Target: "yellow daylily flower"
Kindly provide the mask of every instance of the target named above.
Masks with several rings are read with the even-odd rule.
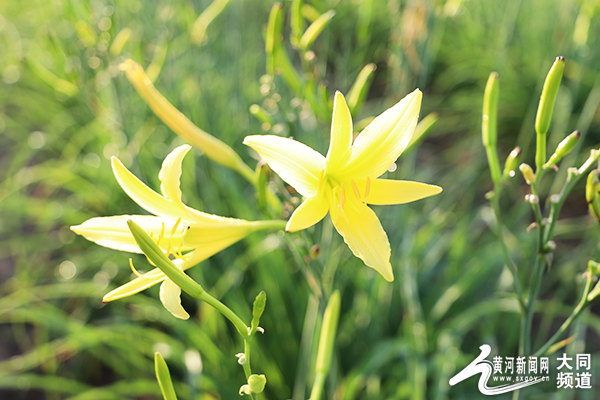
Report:
[[[185,205],[181,199],[180,181],[182,160],[192,146],[182,145],[171,152],[165,159],[159,174],[162,196],[149,188],[127,169],[116,156],[112,158],[112,169],[117,180],[129,197],[155,216],[141,215],[126,215],[93,218],[80,225],[70,227],[73,231],[98,244],[113,249],[135,253],[142,253],[131,234],[126,220],[132,220],[146,231],[157,243],[167,256],[174,256],[173,262],[182,270],[186,270],[240,240],[255,231],[277,227],[282,221],[251,221],[222,217],[201,212]],[[160,299],[166,309],[178,318],[187,319],[190,315],[182,308],[180,296],[181,289],[169,279],[159,269],[155,268],[105,295],[103,301],[108,302],[132,295],[161,282]]]
[[[339,91],[335,94],[329,150],[326,157],[307,146],[292,139],[269,135],[246,136],[244,143],[254,149],[280,177],[305,198],[302,204],[296,209],[287,223],[286,230],[292,232],[308,228],[321,220],[329,212],[336,228],[355,255],[363,260],[366,265],[376,270],[388,281],[393,281],[393,273],[390,261],[391,250],[388,238],[377,216],[367,204],[382,205],[403,204],[441,193],[443,189],[438,186],[409,181],[378,179],[400,155],[409,143],[417,123],[422,95],[418,88],[376,118],[353,140],[353,128],[351,115],[343,95]]]

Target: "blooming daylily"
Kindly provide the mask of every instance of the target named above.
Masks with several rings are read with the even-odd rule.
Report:
[[[142,253],[129,230],[126,220],[132,220],[136,223],[154,239],[167,256],[174,256],[173,263],[182,270],[186,270],[245,237],[255,231],[276,227],[279,221],[248,221],[207,214],[189,207],[182,203],[180,186],[181,166],[184,156],[192,147],[188,145],[183,145],[173,150],[165,159],[159,174],[162,196],[148,187],[130,172],[116,157],[112,158],[112,168],[117,180],[126,193],[139,205],[154,215],[126,215],[93,218],[80,225],[71,227],[73,231],[100,245],[118,250],[136,253]],[[165,308],[178,318],[185,319],[190,317],[182,307],[180,297],[181,289],[163,274],[159,269],[155,268],[107,294],[102,300],[106,302],[132,295],[161,282],[160,298]]]
[[[353,127],[350,112],[343,95],[339,92],[335,94],[329,150],[326,157],[307,146],[293,139],[269,135],[246,136],[244,143],[256,150],[275,172],[305,198],[302,204],[296,209],[287,223],[286,230],[292,232],[308,228],[321,220],[329,212],[336,228],[355,255],[363,260],[366,265],[376,270],[388,281],[393,281],[393,272],[390,262],[391,250],[388,238],[377,216],[367,204],[382,205],[403,204],[441,193],[441,187],[417,182],[382,179],[378,179],[401,154],[409,143],[417,122],[422,95],[418,88],[375,119],[353,140]]]

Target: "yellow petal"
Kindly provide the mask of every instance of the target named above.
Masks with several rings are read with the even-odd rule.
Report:
[[[305,199],[303,203],[298,207],[296,209],[288,221],[286,227],[286,232],[294,232],[311,227],[324,218],[328,211],[328,203],[324,197],[318,195],[313,197]]]
[[[379,179],[374,179],[369,181],[369,192],[366,201],[368,204],[381,205],[388,205],[408,203],[439,194],[444,191],[441,187],[418,182],[397,180]],[[365,200],[367,181],[363,179],[357,182],[361,196],[361,200]]]
[[[122,216],[102,217],[91,218],[80,225],[70,227],[74,232],[102,246],[122,251],[137,253],[142,253],[131,234],[127,224],[127,220],[131,219],[140,226],[150,235],[157,240],[162,231],[164,237],[158,245],[165,250],[169,245],[169,240],[172,249],[185,251],[191,249],[190,246],[181,245],[185,226],[179,224],[172,235],[171,233],[177,221],[164,218],[152,216],[134,215],[120,215]]]
[[[104,296],[103,302],[108,302],[130,296],[146,289],[165,280],[167,276],[159,269],[154,267],[154,269],[113,290]],[[182,258],[173,259],[173,262],[177,267],[184,271],[196,265],[210,256],[206,256],[206,254],[196,250],[185,254]]]
[[[120,185],[130,198],[142,207],[153,214],[165,217],[169,217],[176,221],[181,216],[184,222],[191,222],[183,209],[179,205],[168,199],[160,195],[151,189],[142,182],[125,167],[116,157],[112,157],[112,167],[115,176]]]
[[[228,226],[210,226],[199,227],[193,226],[188,230],[184,236],[184,241],[185,245],[195,247],[199,251],[203,253],[212,255],[230,245],[242,239],[254,231],[253,227],[243,226],[236,227]]]
[[[160,299],[165,308],[174,316],[177,318],[185,320],[189,318],[189,314],[184,310],[181,304],[181,288],[172,281],[170,279],[166,279],[161,285],[160,290]]]
[[[325,158],[320,154],[309,147],[292,139],[270,135],[256,136],[248,136],[244,139],[244,143],[254,149],[282,179],[296,189],[299,193],[305,197],[311,197],[317,194],[319,186],[319,181],[322,172],[325,168]]]
[[[343,237],[355,256],[359,257],[368,266],[376,270],[388,281],[394,281],[393,272],[390,262],[391,250],[388,238],[373,210],[358,200],[352,195],[346,194],[346,198],[343,206],[339,206],[340,209],[337,218],[332,218],[335,226],[338,231]]]
[[[417,89],[391,108],[387,110],[375,119],[361,132],[352,145],[352,152],[348,166],[343,172],[348,179],[368,176],[375,178],[383,174],[400,155],[409,143],[417,123],[421,103],[422,93]]]
[[[173,150],[164,160],[159,174],[159,178],[161,182],[161,191],[163,195],[181,207],[183,207],[181,200],[180,179],[182,171],[182,162],[184,157],[191,148],[189,145],[182,145]]]
[[[350,154],[350,148],[352,140],[353,131],[352,118],[344,97],[341,92],[337,91],[335,95],[331,129],[329,150],[327,156],[327,172],[332,172],[345,165]]]
[[[149,272],[142,275],[106,294],[103,298],[103,302],[109,302],[133,295],[150,287],[166,279],[166,276],[157,267]]]

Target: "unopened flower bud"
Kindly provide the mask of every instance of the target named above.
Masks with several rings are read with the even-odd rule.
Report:
[[[586,200],[588,204],[590,211],[599,223],[600,221],[600,183],[598,175],[599,174],[598,170],[594,170],[589,173],[587,180],[586,189]]]
[[[265,387],[267,381],[265,376],[264,374],[258,375],[254,374],[250,376],[248,380],[248,384],[252,393],[262,393]]]
[[[554,165],[570,152],[574,147],[577,143],[580,137],[580,132],[576,130],[565,138],[564,140],[560,142],[555,151],[552,155],[548,161],[544,166],[544,169]]]
[[[246,394],[247,395],[251,395],[252,393],[249,385],[247,384],[243,385],[242,385],[239,390],[239,395],[242,396]]]
[[[238,353],[235,355],[238,359],[238,363],[241,365],[245,364],[247,361],[246,354],[244,353]]]
[[[497,72],[492,72],[489,77],[485,87],[484,98],[482,124],[482,139],[484,147],[495,147],[497,139],[497,112],[499,93],[499,76]]]
[[[535,126],[536,132],[541,135],[545,135],[548,131],[556,98],[564,70],[565,62],[564,56],[557,57],[546,78],[541,95],[536,117]]]
[[[557,246],[556,247],[556,243],[553,241],[548,241],[546,245],[546,251],[551,252],[555,251]]]
[[[527,183],[528,184],[530,184],[535,181],[535,175],[532,169],[528,164],[524,163],[522,163],[519,167],[520,171],[522,172],[523,176]]]
[[[504,180],[510,177],[514,177],[516,168],[517,169],[521,152],[521,147],[517,147],[512,150],[506,160],[504,169],[503,174]]]
[[[309,257],[313,260],[317,259],[321,252],[321,249],[319,245],[316,244],[312,246],[309,252]]]

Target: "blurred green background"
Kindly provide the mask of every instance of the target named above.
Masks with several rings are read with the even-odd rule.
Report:
[[[533,121],[544,78],[556,55],[568,60],[549,136],[549,151],[573,129],[582,131],[582,142],[565,162],[578,166],[600,141],[600,4],[593,0],[308,1],[319,14],[333,8],[337,13],[312,46],[312,54],[302,55],[290,45],[290,1],[285,1],[284,43],[298,72],[331,94],[336,90],[347,93],[363,66],[373,62],[377,67],[365,103],[354,122],[377,115],[418,86],[424,93],[421,117],[435,111],[440,119],[420,146],[401,156],[391,177],[442,185],[444,194],[408,205],[374,207],[390,239],[396,279],[391,285],[353,256],[328,219],[306,232],[283,239],[279,232],[256,234],[193,268],[189,273],[238,314],[250,318],[252,300],[261,289],[268,293],[267,309],[261,323],[266,332],[254,342],[253,371],[266,374],[268,382],[263,398],[300,400],[308,397],[320,318],[325,303],[317,288],[342,290],[342,309],[333,366],[326,388],[327,399],[480,399],[474,378],[450,388],[447,381],[474,358],[484,342],[506,357],[518,354],[519,314],[493,229],[494,217],[484,196],[492,187],[480,137],[481,104],[486,79],[493,69],[500,74],[499,149],[501,161],[516,144],[523,148],[522,160],[533,164],[534,142]],[[158,399],[161,395],[154,377],[153,353],[160,350],[169,365],[180,399],[234,399],[245,378],[233,355],[243,350],[232,327],[220,314],[184,295],[183,305],[193,317],[188,321],[175,320],[160,304],[157,288],[105,305],[100,301],[105,292],[130,280],[129,255],[94,245],[68,229],[92,217],[143,212],[124,194],[111,173],[109,158],[115,154],[150,187],[159,189],[158,172],[163,158],[182,141],[153,114],[117,67],[128,57],[137,60],[153,75],[157,88],[197,125],[230,145],[253,167],[256,161],[241,142],[246,135],[265,133],[291,136],[324,153],[329,143],[329,121],[320,115],[279,76],[265,76],[264,32],[273,2],[244,0],[214,1],[215,14],[200,41],[191,35],[195,22],[211,1],[105,1],[34,0],[0,1],[0,399]],[[599,228],[587,211],[583,185],[578,185],[565,207],[556,230],[557,252],[543,283],[534,328],[536,349],[555,331],[576,304],[588,259],[600,259]],[[252,187],[235,173],[213,163],[196,151],[185,159],[182,189],[186,204],[210,213],[249,219],[261,219]],[[592,354],[595,391],[556,390],[556,381],[529,389],[527,399],[592,399],[600,396],[600,320],[597,306],[587,311],[569,333],[578,335],[565,351]],[[536,235],[525,230],[534,218],[523,198],[528,189],[519,175],[511,180],[501,204],[511,236],[508,244],[524,280],[530,277]],[[263,105],[273,123],[258,121],[248,112],[251,104]],[[547,191],[557,193],[567,170],[546,177]],[[321,255],[308,265],[302,261],[313,244],[321,245]],[[135,256],[136,268],[145,269],[145,258]]]

